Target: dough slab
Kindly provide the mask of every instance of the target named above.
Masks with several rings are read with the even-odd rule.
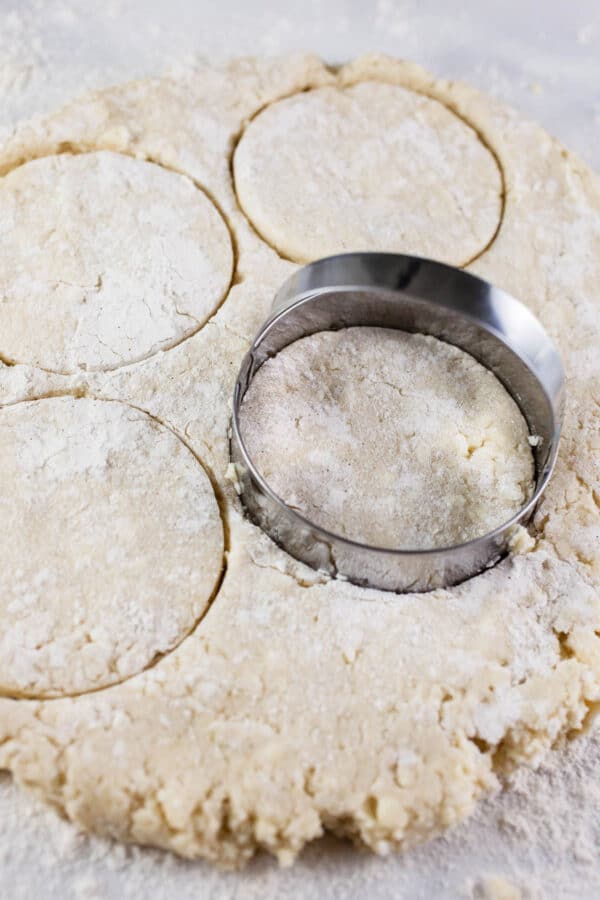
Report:
[[[469,815],[481,794],[497,787],[507,767],[536,764],[560,735],[583,727],[591,704],[600,699],[600,509],[598,494],[599,419],[600,181],[540,128],[465,85],[435,80],[414,65],[368,56],[333,73],[312,56],[274,60],[239,60],[220,66],[206,65],[180,76],[124,85],[78,100],[50,118],[20,126],[0,151],[0,170],[9,174],[34,157],[53,156],[66,146],[76,155],[105,150],[153,162],[189,178],[215,200],[236,240],[236,269],[229,295],[206,325],[171,349],[111,371],[57,375],[25,363],[0,369],[0,401],[8,405],[69,391],[135,405],[178,433],[199,457],[222,497],[226,528],[227,571],[215,601],[190,635],[153,665],[116,685],[75,697],[29,700],[11,693],[0,700],[0,766],[85,828],[236,866],[262,847],[286,863],[326,828],[351,836],[381,854],[414,844]],[[227,472],[228,401],[241,357],[283,278],[295,268],[256,232],[239,207],[229,168],[235,148],[243,143],[246,125],[272,104],[312,88],[338,90],[375,81],[434,99],[479,136],[501,167],[505,196],[498,233],[470,268],[522,299],[537,314],[560,348],[568,374],[568,407],[558,466],[528,538],[495,568],[451,590],[399,597],[330,581],[288,558],[243,518]],[[447,259],[467,261],[473,249],[462,218],[442,219]],[[479,190],[476,175],[452,184],[466,210]],[[164,539],[164,526],[157,517],[147,517],[148,536]],[[339,147],[341,161],[356,148],[347,138]],[[303,187],[289,184],[290,209]],[[393,225],[400,234],[404,211],[396,210]],[[148,498],[163,475],[148,477]],[[268,172],[276,152],[272,149],[261,165]],[[300,237],[308,247],[314,220]],[[110,609],[102,624],[114,635]],[[204,560],[195,555],[189,564],[203,570]],[[312,176],[298,163],[304,185]],[[428,253],[426,239],[412,249]]]

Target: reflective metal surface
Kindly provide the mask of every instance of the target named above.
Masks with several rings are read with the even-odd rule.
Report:
[[[502,290],[466,272],[427,259],[393,254],[355,253],[321,259],[299,270],[286,282],[276,296],[271,315],[263,325],[243,361],[234,390],[231,453],[241,487],[241,499],[251,518],[290,554],[313,567],[362,585],[398,592],[423,591],[457,583],[495,563],[507,550],[516,525],[527,523],[549,479],[557,453],[564,405],[564,374],[560,357],[540,323],[525,306]],[[405,548],[391,549],[366,545],[327,531],[286,505],[271,489],[252,463],[240,432],[239,411],[246,390],[263,362],[297,339],[316,332],[360,325],[376,326],[430,334],[467,351],[500,379],[520,407],[532,434],[540,438],[533,450],[536,464],[536,485],[530,500],[515,516],[489,533],[463,544],[425,550]]]

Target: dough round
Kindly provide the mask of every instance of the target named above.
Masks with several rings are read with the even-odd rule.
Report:
[[[287,98],[268,107],[251,122],[239,142],[234,158],[235,182],[240,205],[261,236],[283,255],[301,263],[331,254],[353,251],[388,251],[428,256],[455,265],[463,265],[478,255],[493,238],[501,216],[502,179],[496,161],[471,127],[442,104],[420,94],[395,85],[367,82],[344,89],[327,87]]]
[[[193,455],[172,432],[138,410],[121,403],[63,397],[16,405],[0,411],[0,518],[3,534],[0,544],[0,570],[7,574],[0,599],[0,692],[13,695],[44,696],[81,692],[115,683],[137,672],[181,641],[206,609],[223,565],[223,531],[218,506],[208,477]]]
[[[221,303],[230,283],[233,263],[231,240],[224,221],[208,197],[187,178],[152,163],[111,152],[95,152],[78,155],[63,154],[34,160],[10,172],[0,184],[0,245],[0,356],[10,361],[38,366],[55,372],[70,373],[83,369],[107,370],[142,359],[160,350],[168,349],[199,329]]]
[[[380,328],[356,327],[334,332],[321,332],[294,342],[264,364],[254,378],[241,406],[240,427],[251,456],[271,487],[285,501],[328,530],[376,546],[422,550],[468,541],[502,524],[524,505],[532,489],[534,468],[526,423],[516,404],[495,376],[464,352],[433,337]]]

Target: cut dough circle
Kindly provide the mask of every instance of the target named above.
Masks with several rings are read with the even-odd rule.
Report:
[[[482,252],[492,239],[500,221],[502,205],[502,176],[493,156],[470,126],[438,101],[396,85],[366,82],[345,89],[326,87],[286,98],[268,107],[250,123],[239,142],[234,157],[234,176],[239,203],[259,234],[283,255],[299,263],[327,255],[352,251],[386,251],[422,255],[462,266]]]
[[[199,329],[217,308],[228,290],[233,268],[232,244],[227,226],[212,202],[190,179],[155,164],[106,151],[78,155],[62,154],[34,160],[10,172],[0,184],[0,239],[3,250],[0,265],[0,356],[13,362],[30,364],[61,373],[72,373],[81,369],[106,370],[139,360],[174,345]]]
[[[81,692],[115,683],[145,668],[154,658],[177,645],[206,609],[222,569],[224,539],[219,510],[209,478],[194,456],[174,434],[143,413],[122,403],[64,397],[18,404],[0,411],[0,514],[4,535],[0,545],[0,570],[8,574],[0,600],[0,693],[41,697]]]
[[[531,493],[534,469],[526,422],[516,404],[495,376],[464,352],[433,337],[380,328],[356,327],[333,332],[322,332],[300,339],[264,363],[252,382],[241,407],[240,428],[253,461],[272,488],[286,502],[328,530],[368,544],[393,548],[424,549],[466,542],[502,524],[523,506]]]

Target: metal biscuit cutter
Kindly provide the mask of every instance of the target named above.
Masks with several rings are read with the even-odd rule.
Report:
[[[557,454],[564,407],[564,371],[558,352],[538,320],[523,304],[502,290],[465,271],[424,258],[384,253],[351,253],[321,259],[298,270],[283,285],[275,297],[272,312],[258,332],[241,365],[234,391],[231,442],[231,455],[239,479],[241,500],[252,520],[288,553],[314,568],[361,585],[397,592],[422,591],[453,585],[476,574],[498,561],[508,550],[516,525],[527,523],[549,481]],[[516,401],[534,438],[535,488],[527,503],[511,518],[488,533],[464,543],[430,549],[391,549],[360,543],[320,527],[279,498],[253,464],[240,431],[239,414],[244,395],[262,363],[298,339],[317,332],[352,326],[376,326],[432,335],[466,351],[495,374]]]

